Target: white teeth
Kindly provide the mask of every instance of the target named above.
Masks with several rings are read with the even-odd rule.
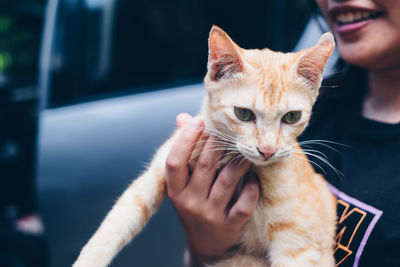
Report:
[[[347,12],[340,13],[336,15],[336,19],[339,23],[344,24],[352,23],[353,22],[358,21],[369,18],[372,16],[377,14],[377,12],[371,11],[345,11]]]
[[[345,15],[345,22],[349,22],[353,21],[354,18],[353,13],[348,13],[346,14]]]
[[[352,22],[353,21],[353,17],[352,13],[342,13],[338,15],[337,18],[338,21],[344,23]]]
[[[362,13],[359,11],[358,11],[354,13],[354,20],[358,20],[362,18]]]

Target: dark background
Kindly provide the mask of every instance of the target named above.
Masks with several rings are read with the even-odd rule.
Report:
[[[60,1],[57,17],[57,30],[52,55],[52,77],[50,87],[50,107],[83,101],[93,97],[103,97],[109,93],[147,90],[173,83],[183,84],[201,81],[206,69],[208,33],[212,24],[220,26],[241,46],[247,48],[268,48],[290,51],[300,35],[309,16],[308,0],[281,0],[277,1],[265,0],[232,1],[226,0],[213,1],[209,0],[143,0],[135,1],[127,0],[109,1],[114,3],[104,8],[99,5],[88,6],[86,2],[103,2],[102,1]],[[107,14],[107,8],[112,10],[111,14]]]

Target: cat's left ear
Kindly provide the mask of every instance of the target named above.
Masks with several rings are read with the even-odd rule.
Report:
[[[321,83],[322,79],[322,74],[326,64],[335,47],[335,42],[332,33],[329,32],[322,35],[316,45],[306,50],[300,57],[297,61],[297,73],[305,79],[317,93]]]
[[[213,26],[210,32],[209,37],[209,47],[208,70],[208,74],[211,80],[217,81],[224,78],[228,79],[236,74],[244,71],[244,62],[241,53],[241,48],[233,42],[231,38],[220,28],[216,26]]]

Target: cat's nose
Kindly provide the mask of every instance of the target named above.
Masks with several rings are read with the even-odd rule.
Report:
[[[271,157],[276,153],[277,149],[269,146],[265,146],[267,147],[257,147],[257,149],[260,154],[264,159],[265,161],[269,159]]]

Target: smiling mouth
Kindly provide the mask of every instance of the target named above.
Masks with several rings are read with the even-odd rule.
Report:
[[[339,26],[351,24],[377,18],[381,16],[382,13],[378,11],[357,10],[351,10],[353,11],[346,11],[338,12],[334,15],[334,19],[335,21]]]

